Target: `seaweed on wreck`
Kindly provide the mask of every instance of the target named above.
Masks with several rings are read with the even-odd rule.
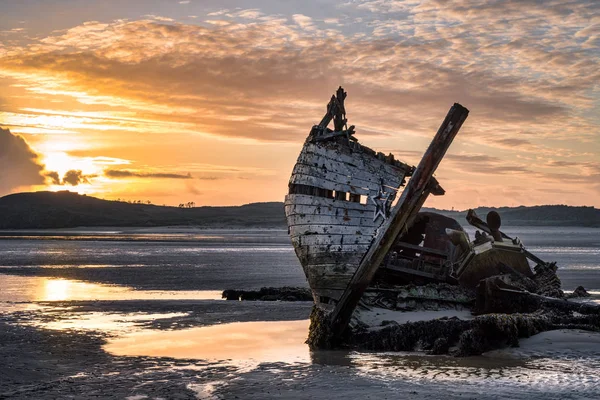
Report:
[[[310,318],[311,323],[307,343],[311,349],[322,349],[345,348],[373,351],[424,351],[430,354],[450,354],[456,356],[468,356],[479,355],[487,351],[508,346],[518,347],[520,338],[527,338],[545,331],[560,329],[577,329],[589,331],[600,332],[600,307],[582,303],[576,303],[560,300],[564,305],[564,309],[542,306],[533,313],[492,313],[477,316],[471,320],[464,320],[454,317],[399,324],[393,321],[384,321],[381,327],[369,327],[357,321],[345,333],[343,338],[334,338],[330,328],[329,315],[319,307],[314,306]]]
[[[600,331],[600,316],[572,316],[540,312],[531,314],[490,314],[479,316],[469,321],[452,318],[447,318],[409,323],[400,325],[395,323],[374,331],[364,330],[360,332],[355,332],[345,344],[349,347],[362,350],[381,351],[425,351],[431,354],[451,354],[457,356],[466,356],[479,355],[487,351],[508,346],[513,347],[519,347],[519,339],[530,337],[541,332],[558,329],[578,329],[590,331]]]
[[[306,342],[311,350],[320,349],[332,349],[337,347],[332,334],[330,322],[324,310],[315,305],[312,309],[310,316],[310,323],[308,337]]]
[[[245,290],[227,289],[222,292],[222,298],[227,300],[258,301],[313,301],[312,295],[309,289],[298,287],[283,287],[279,288],[273,287],[264,287],[259,290]]]
[[[456,355],[462,356],[479,355],[486,351],[507,346],[515,347],[519,347],[519,338],[527,338],[541,332],[551,330],[553,326],[550,316],[540,314],[488,314],[477,317],[470,322],[471,328],[463,332],[460,336]]]
[[[422,350],[440,354],[442,349],[448,350],[451,344],[456,343],[461,335],[470,326],[470,321],[461,320],[457,318],[443,318],[427,321],[412,322],[401,324],[393,322],[383,328],[375,330],[363,330],[354,333],[349,339],[347,343],[350,347],[363,350],[380,351],[405,351]]]

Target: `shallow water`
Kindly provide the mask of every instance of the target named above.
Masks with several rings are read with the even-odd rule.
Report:
[[[218,300],[222,298],[222,291],[170,291],[148,290],[136,290],[129,287],[93,283],[60,278],[33,277],[15,276],[0,274],[0,304],[10,302],[40,302],[63,301],[100,300]]]
[[[233,323],[178,331],[143,331],[135,332],[110,340],[104,349],[115,355],[166,357],[188,360],[193,359],[216,361],[221,365],[230,365],[245,373],[275,362],[282,374],[294,364],[294,372],[315,365],[326,366],[331,371],[351,369],[357,376],[372,382],[394,382],[399,380],[417,385],[464,385],[502,392],[518,391],[523,389],[541,391],[547,390],[564,391],[569,388],[581,395],[600,394],[600,378],[597,371],[600,367],[600,334],[579,331],[551,332],[540,334],[538,339],[522,339],[521,348],[501,350],[478,357],[456,358],[448,356],[429,356],[413,353],[365,353],[342,351],[319,351],[311,352],[303,342],[309,321]],[[226,382],[215,382],[213,389],[219,386],[226,386]]]
[[[87,231],[83,239],[78,232],[64,231],[59,237],[55,231],[45,237],[38,232],[30,232],[28,237],[22,231],[10,239],[0,239],[0,274],[55,277],[120,285],[149,290],[222,290],[226,288],[259,288],[265,286],[307,286],[304,275],[285,231],[272,230],[252,231],[210,231],[194,230],[181,233],[169,233],[167,242],[162,228],[155,233],[148,232],[136,233],[110,234],[108,240],[103,230],[94,235]]]
[[[113,335],[121,335],[139,331],[139,324],[145,322],[157,319],[179,318],[187,315],[187,313],[129,313],[125,314],[119,313],[95,312],[88,312],[84,313],[73,313],[59,318],[55,318],[48,321],[30,321],[30,325],[42,327],[42,328],[62,331],[63,330],[86,330],[99,331]],[[53,311],[46,308],[45,311]]]
[[[135,229],[115,229],[0,232],[0,274],[55,277],[127,286],[149,290],[222,290],[226,288],[259,288],[265,286],[308,286],[285,230],[204,230],[189,228],[140,228]],[[572,290],[580,284],[591,290],[600,290],[600,229],[563,227],[507,227],[507,234],[520,237],[529,250],[545,260],[557,262],[565,290]],[[467,227],[472,238],[475,231]]]
[[[127,356],[145,356],[226,361],[244,365],[249,362],[259,364],[264,362],[307,363],[311,361],[309,349],[305,342],[309,324],[308,319],[298,321],[238,322],[174,331],[150,330],[143,330],[118,337],[112,340],[105,346],[105,350],[113,354]]]

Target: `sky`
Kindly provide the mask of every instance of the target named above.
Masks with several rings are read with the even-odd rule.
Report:
[[[69,190],[108,199],[139,200],[160,204],[235,205],[266,201],[283,201],[293,166],[311,127],[322,119],[329,98],[340,84],[347,90],[346,113],[361,143],[412,164],[417,164],[452,104],[458,101],[471,112],[436,174],[447,195],[428,199],[426,206],[460,210],[472,207],[560,204],[600,206],[600,1],[573,0],[405,0],[288,1],[280,0],[102,0],[0,0],[0,195],[33,190]]]

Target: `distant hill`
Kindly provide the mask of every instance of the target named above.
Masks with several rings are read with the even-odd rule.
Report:
[[[241,206],[221,207],[212,207],[208,206],[189,208],[183,208],[142,204],[131,204],[126,202],[105,200],[66,191],[60,192],[41,192],[13,194],[0,198],[0,229],[33,229],[112,226],[130,227],[185,225],[212,228],[243,227],[272,228],[286,228],[282,202],[254,203]],[[502,217],[504,226],[573,226],[600,227],[600,210],[593,207],[575,207],[560,205],[525,207],[477,208],[476,212],[483,218],[492,209],[498,211]],[[422,210],[437,212],[456,219],[462,224],[466,224],[466,211],[453,211],[425,208]]]
[[[486,207],[480,207],[475,209],[476,213],[484,220],[488,212],[492,210],[496,211],[501,215],[503,226],[569,226],[592,227],[600,227],[600,210],[593,207],[582,206],[578,207],[562,205],[545,205],[539,206],[500,207],[498,208]],[[467,210],[463,211],[455,211],[427,209],[422,210],[434,211],[458,220],[461,224],[466,223]]]
[[[276,202],[251,204],[232,207],[203,207],[185,208],[139,204],[131,204],[126,202],[105,200],[66,191],[59,192],[38,192],[13,194],[0,198],[0,229],[24,229],[67,228],[82,226],[94,227],[103,226],[160,226],[191,225],[203,227],[286,227],[282,203]]]

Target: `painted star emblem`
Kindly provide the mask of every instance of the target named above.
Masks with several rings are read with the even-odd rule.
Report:
[[[370,196],[369,197],[376,207],[374,211],[373,221],[376,221],[379,216],[381,216],[385,222],[389,214],[389,210],[392,199],[390,197],[390,193],[386,193],[381,189],[378,194]]]

